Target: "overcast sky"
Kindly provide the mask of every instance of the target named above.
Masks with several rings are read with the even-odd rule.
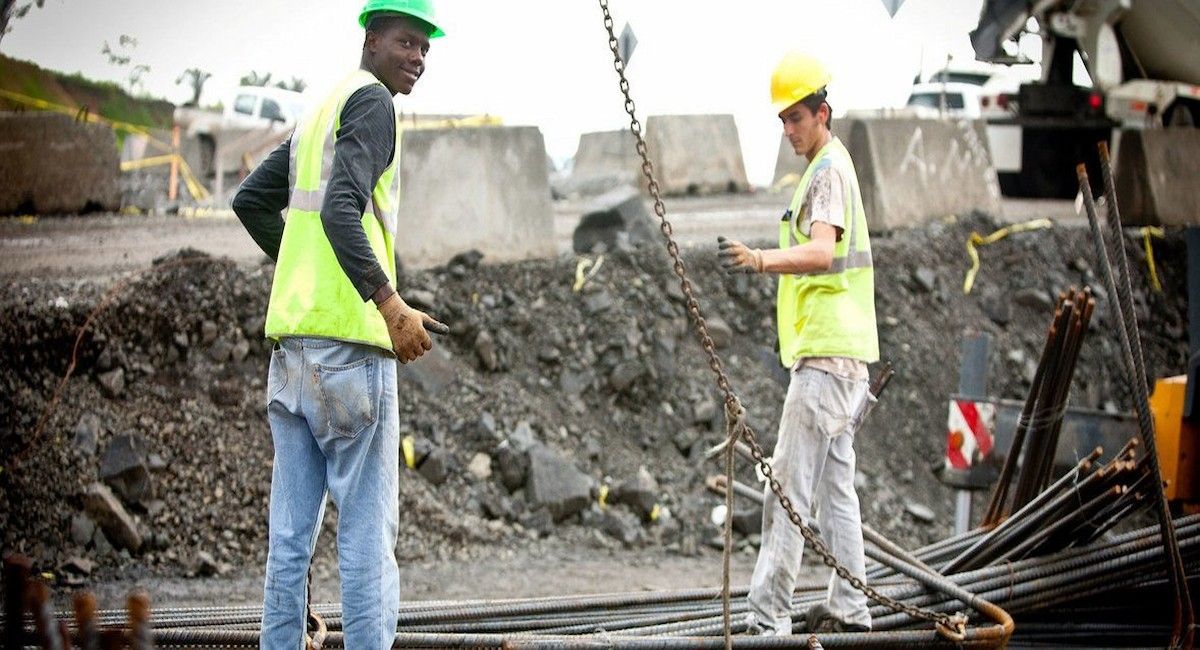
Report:
[[[653,114],[734,114],[751,183],[770,183],[780,138],[779,122],[769,105],[769,78],[775,64],[786,49],[804,47],[825,58],[833,74],[829,97],[837,115],[848,109],[904,105],[913,76],[923,65],[926,73],[943,65],[948,54],[965,61],[974,58],[967,35],[978,21],[981,0],[907,0],[892,18],[880,0],[609,0],[618,30],[629,21],[639,41],[628,72],[640,119]],[[275,79],[304,78],[313,94],[325,91],[360,60],[362,32],[355,20],[364,0],[46,0],[45,6],[12,23],[12,31],[0,43],[0,52],[56,70],[122,82],[126,74],[100,53],[105,40],[115,47],[122,33],[137,38],[132,64],[149,64],[143,91],[179,103],[190,97],[190,89],[174,82],[182,71],[193,66],[212,72],[202,102],[219,102],[249,71],[270,72]],[[574,154],[580,132],[628,128],[598,4],[595,0],[440,0],[436,9],[448,36],[434,41],[425,73],[411,96],[397,98],[398,109],[410,113],[491,113],[508,124],[540,126],[550,155],[558,162]]]

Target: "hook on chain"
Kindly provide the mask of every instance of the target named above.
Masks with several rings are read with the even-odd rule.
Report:
[[[937,621],[935,625],[935,629],[943,638],[956,643],[962,643],[966,638],[966,627],[968,620],[966,615],[961,612],[957,612],[953,614]]]

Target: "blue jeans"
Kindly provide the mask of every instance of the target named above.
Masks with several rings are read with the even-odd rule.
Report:
[[[325,495],[330,494],[338,511],[337,547],[342,593],[345,648],[390,648],[396,629],[399,604],[399,574],[394,552],[398,533],[398,467],[399,459],[396,362],[390,355],[375,347],[327,339],[283,338],[272,354],[267,387],[268,415],[274,450],[269,516],[269,545],[265,581],[261,648],[293,650],[302,648],[305,631],[306,577],[324,513]]]

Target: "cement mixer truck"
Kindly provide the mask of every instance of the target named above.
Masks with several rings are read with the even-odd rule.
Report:
[[[984,0],[977,28],[970,35],[977,60],[1010,65],[1029,62],[1016,45],[1023,34],[1037,34],[1042,40],[1041,80],[1021,84],[1015,95],[1002,98],[1008,113],[988,120],[988,129],[1002,190],[1006,195],[1051,198],[1072,198],[1079,191],[1074,168],[1079,161],[1095,161],[1097,141],[1112,142],[1115,129],[1166,129],[1195,130],[1200,122],[1200,0]],[[1077,52],[1092,86],[1073,83]],[[1185,159],[1200,157],[1200,150],[1177,152]],[[1175,138],[1189,149],[1194,137]],[[1089,174],[1097,178],[1098,170],[1089,166]]]

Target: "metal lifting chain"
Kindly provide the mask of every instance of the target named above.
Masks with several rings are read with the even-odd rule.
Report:
[[[717,384],[724,396],[727,419],[736,417],[738,421],[733,428],[732,437],[744,439],[750,448],[752,455],[789,518],[800,530],[806,541],[821,558],[824,563],[855,588],[869,597],[897,612],[935,623],[939,633],[949,637],[961,638],[965,624],[963,617],[923,609],[897,601],[878,592],[850,573],[847,568],[839,564],[820,538],[805,524],[782,489],[753,432],[742,416],[744,410],[729,384],[685,269],[666,211],[647,151],[641,125],[636,116],[635,107],[621,57],[607,0],[598,0],[603,12],[609,47],[612,52],[614,68],[619,77],[619,87],[625,99],[625,110],[631,119],[630,128],[636,139],[636,147],[654,204],[654,211],[660,221],[660,229],[667,243],[667,250],[672,259],[674,272],[680,281],[687,309],[697,329],[710,367],[717,377]],[[726,620],[726,634],[728,638],[730,623]],[[733,439],[727,442],[731,453],[733,446]]]

